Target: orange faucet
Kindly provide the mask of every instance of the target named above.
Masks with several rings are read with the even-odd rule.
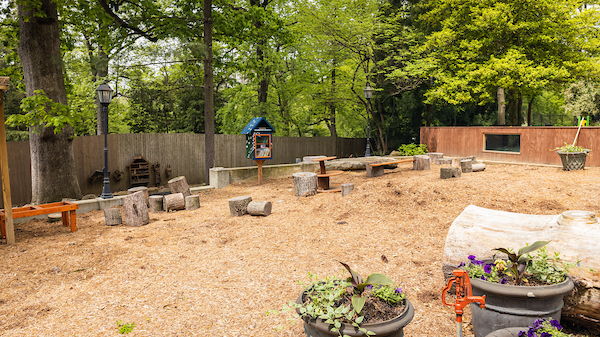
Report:
[[[462,320],[463,310],[469,303],[478,303],[483,310],[485,307],[485,295],[481,296],[472,296],[472,289],[470,279],[466,270],[456,269],[452,271],[454,276],[449,279],[446,286],[443,290],[442,295],[442,302],[448,306],[453,306],[456,314],[457,330],[457,336],[462,337]],[[446,302],[446,294],[450,289],[453,283],[456,283],[456,298],[454,304]]]

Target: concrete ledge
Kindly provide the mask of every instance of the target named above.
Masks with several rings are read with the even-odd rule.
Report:
[[[250,167],[243,167],[229,168],[217,167],[210,169],[210,179],[211,185],[216,189],[220,189],[225,187],[234,182],[242,181],[251,178],[258,177],[258,166],[252,166]],[[312,163],[303,162],[299,163],[289,164],[267,165],[263,165],[263,178],[273,178],[290,175],[299,172],[313,172],[319,164],[316,162]]]

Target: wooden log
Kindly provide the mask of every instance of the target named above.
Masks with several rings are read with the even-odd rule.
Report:
[[[154,213],[160,212],[164,210],[163,202],[164,198],[162,195],[153,195],[149,197],[149,212]]]
[[[241,196],[239,197],[233,198],[228,200],[230,211],[231,216],[240,216],[244,215],[248,213],[247,210],[248,204],[252,201],[252,197],[250,196]]]
[[[199,195],[191,195],[185,197],[185,209],[188,210],[195,210],[199,208],[200,208],[200,206]]]
[[[435,163],[438,165],[451,165],[452,163],[452,159],[450,158],[438,158]]]
[[[460,167],[459,160],[459,158],[453,158],[451,164],[451,166],[456,167]]]
[[[431,152],[427,153],[427,155],[428,156],[429,156],[431,160],[431,162],[435,162],[434,163],[439,159],[443,158],[443,153]]]
[[[250,201],[247,206],[247,210],[248,214],[255,216],[267,216],[271,214],[272,207],[272,203],[269,201],[260,202],[256,201]]]
[[[486,165],[482,163],[477,163],[479,164],[472,164],[472,168],[473,172],[477,172],[484,171],[486,167]]]
[[[413,156],[414,160],[413,165],[413,170],[430,170],[430,165],[431,159],[429,156],[425,155],[417,155]]]
[[[127,190],[128,194],[132,194],[138,192],[138,191],[142,191],[144,194],[145,199],[148,206],[149,206],[149,197],[148,188],[144,186],[140,186],[138,187],[134,187]]]
[[[341,190],[342,196],[343,197],[344,197],[350,194],[354,188],[354,184],[352,183],[341,184],[342,192]]]
[[[122,220],[121,209],[119,208],[109,208],[104,210],[105,221],[105,225],[109,226],[113,226],[122,224]]]
[[[168,183],[169,188],[172,194],[182,193],[184,197],[187,196],[191,195],[191,192],[188,184],[186,180],[185,176],[180,176],[169,180]]]
[[[563,316],[586,325],[592,324],[596,330],[600,328],[600,271],[600,255],[597,248],[600,241],[600,224],[593,212],[583,211],[566,211],[559,215],[533,215],[493,210],[470,205],[455,219],[450,227],[446,238],[442,262],[444,275],[448,275],[459,263],[468,261],[468,255],[474,255],[479,260],[492,257],[497,247],[510,248],[515,250],[539,240],[550,241],[547,247],[548,253],[559,252],[562,260],[574,263],[580,261],[582,268],[573,268],[571,272],[576,288],[571,294],[566,295],[564,301]]]
[[[383,175],[384,173],[384,166],[371,166],[371,164],[376,164],[383,163],[380,161],[374,161],[372,162],[366,162],[365,169],[366,167],[366,176],[369,177],[378,177]]]
[[[122,199],[123,205],[123,210],[125,221],[126,226],[136,227],[147,225],[149,222],[149,218],[148,209],[143,192],[140,191],[135,193],[128,195]]]
[[[163,200],[163,204],[165,211],[168,211],[181,210],[185,209],[185,203],[184,194],[182,193],[172,193],[174,194],[169,194],[164,196]]]
[[[465,159],[460,161],[460,166],[462,173],[469,173],[473,172],[472,165],[472,160],[470,159]]]
[[[312,196],[317,193],[317,174],[310,172],[300,172],[296,173],[292,173],[292,177],[294,189],[294,195],[302,197]]]
[[[461,176],[461,169],[457,167],[444,167],[440,168],[440,178],[443,179],[448,179]]]

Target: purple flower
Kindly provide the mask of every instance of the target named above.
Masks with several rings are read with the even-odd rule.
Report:
[[[552,334],[551,334],[547,332],[542,332],[541,336],[539,337],[552,337]]]
[[[395,288],[395,292],[398,293],[402,293],[402,289],[400,287],[396,287],[398,288]]]
[[[542,327],[542,325],[544,321],[541,319],[537,319],[534,321],[533,328],[533,329],[537,330],[541,325]]]
[[[503,277],[500,282],[502,284],[506,284],[507,283],[507,279]]]
[[[481,280],[487,280],[485,276],[483,274],[481,277]]]
[[[537,337],[537,336],[534,330],[533,329],[529,329],[528,334],[527,332],[527,337]]]
[[[465,266],[465,263],[463,262],[461,262],[458,266],[457,268],[460,268]]]
[[[476,259],[477,258],[473,255],[469,255],[468,258],[468,259],[472,261]]]
[[[475,260],[474,259],[473,264],[478,265],[483,265],[486,263],[483,261],[479,260]]]
[[[364,289],[368,289],[370,290],[374,287],[372,285],[368,285],[364,287],[366,288]]]
[[[526,332],[522,331],[520,331],[518,335],[518,337],[526,337]]]
[[[562,326],[560,324],[557,320],[551,320],[550,322],[551,326],[555,327],[556,329],[561,330],[562,328]]]
[[[484,267],[484,269],[485,273],[490,274],[492,270],[492,265],[490,264],[486,264]]]

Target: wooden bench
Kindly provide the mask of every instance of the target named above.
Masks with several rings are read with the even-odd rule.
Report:
[[[318,187],[317,192],[341,192],[341,187],[333,189],[332,190],[330,186],[330,182],[329,177],[340,175],[344,173],[345,172],[340,170],[338,171],[330,171],[326,173],[321,173],[316,175],[318,180],[317,185]]]
[[[388,162],[367,162],[366,168],[367,176],[368,177],[375,177],[382,176],[384,173],[384,166],[389,165],[407,162],[414,162],[414,159],[402,159],[404,160],[399,160]]]
[[[65,226],[70,226],[71,232],[75,232],[77,230],[76,223],[76,211],[79,207],[78,204],[71,202],[64,201],[62,202],[58,202],[31,206],[12,208],[12,215],[13,219],[21,218],[39,215],[62,212],[62,224]],[[0,209],[0,239],[6,239],[5,216],[4,209]]]

